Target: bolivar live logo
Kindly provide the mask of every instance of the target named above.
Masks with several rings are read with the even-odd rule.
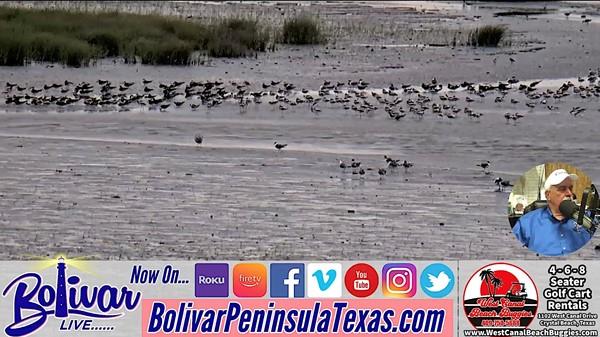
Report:
[[[526,328],[532,321],[537,311],[538,303],[537,289],[532,279],[525,271],[514,265],[506,263],[493,263],[485,266],[476,271],[470,278],[465,287],[463,298],[463,305],[467,318],[474,327],[479,330],[501,330],[512,329],[517,330]]]
[[[48,284],[42,284],[42,277],[37,273],[31,272],[20,275],[10,282],[3,291],[2,296],[7,297],[14,289],[14,311],[13,322],[5,327],[4,331],[8,336],[15,337],[29,335],[45,325],[49,316],[61,319],[60,330],[74,330],[85,331],[112,330],[113,327],[101,326],[92,326],[93,319],[111,319],[121,317],[124,312],[117,312],[123,307],[128,310],[134,310],[140,302],[141,293],[132,291],[126,287],[118,288],[105,284],[99,287],[95,286],[91,290],[89,286],[80,284],[81,278],[75,275],[66,278],[66,264],[63,258],[59,258],[57,266],[56,288]],[[82,320],[73,317],[77,316],[91,318]]]

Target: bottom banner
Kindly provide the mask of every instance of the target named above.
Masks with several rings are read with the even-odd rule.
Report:
[[[600,301],[596,299],[600,285],[600,261],[355,261],[324,262],[298,261],[171,261],[89,261],[73,258],[58,257],[42,261],[0,262],[0,335],[12,337],[31,336],[138,336],[147,337],[203,335],[220,336],[260,336],[350,335],[450,336],[598,336]]]

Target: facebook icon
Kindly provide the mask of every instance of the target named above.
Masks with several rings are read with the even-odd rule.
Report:
[[[301,298],[305,296],[305,277],[304,264],[300,263],[272,263],[270,266],[270,296],[274,298]]]

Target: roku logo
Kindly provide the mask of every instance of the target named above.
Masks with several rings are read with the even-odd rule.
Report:
[[[229,293],[229,265],[226,263],[197,263],[195,266],[195,293],[196,297],[228,297]]]
[[[199,276],[198,278],[198,282],[201,284],[217,284],[221,285],[225,283],[225,278],[223,277],[213,277]]]

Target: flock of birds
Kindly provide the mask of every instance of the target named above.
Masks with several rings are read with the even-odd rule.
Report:
[[[297,89],[295,84],[284,81],[271,81],[254,85],[248,81],[228,81],[218,80],[160,83],[156,86],[153,80],[142,79],[141,83],[126,81],[114,84],[110,80],[100,79],[94,83],[84,82],[76,84],[68,80],[61,83],[49,83],[36,86],[7,82],[5,86],[5,105],[36,107],[56,105],[60,108],[69,106],[104,109],[128,110],[133,108],[165,111],[188,107],[193,111],[203,108],[212,109],[226,102],[237,104],[241,113],[246,112],[249,105],[266,103],[283,112],[297,106],[306,105],[311,113],[318,115],[326,103],[329,110],[341,109],[354,111],[360,117],[373,114],[382,109],[390,119],[398,121],[411,115],[420,120],[427,114],[446,119],[456,119],[463,115],[471,119],[480,119],[484,114],[470,104],[491,103],[485,99],[493,95],[493,103],[498,105],[507,104],[520,112],[507,112],[504,116],[507,122],[519,120],[538,107],[552,111],[562,109],[559,105],[564,97],[571,96],[586,99],[600,96],[599,70],[590,69],[588,75],[578,77],[576,81],[567,81],[555,90],[549,88],[545,90],[537,89],[542,80],[522,82],[514,76],[505,81],[490,84],[467,82],[441,84],[435,77],[421,85],[403,84],[398,86],[393,83],[383,88],[371,88],[369,83],[361,79],[344,82],[334,82],[326,80],[316,89]],[[569,113],[575,117],[583,113],[587,108],[580,106],[570,107]],[[506,98],[509,93],[521,94],[523,99],[516,95]]]
[[[388,170],[393,170],[399,167],[403,167],[407,173],[408,169],[414,165],[414,164],[405,160],[401,163],[399,159],[393,159],[385,154],[384,157],[386,163],[385,167],[381,167],[377,169],[377,174],[381,177],[385,176],[388,172]],[[361,167],[361,161],[356,161],[353,157],[349,163],[342,160],[338,159],[339,163],[339,167],[346,173],[346,169],[351,169],[353,175],[359,174],[357,175],[364,176],[366,173],[366,171],[371,171],[375,169],[370,167],[365,168]]]
[[[6,82],[4,90],[5,106],[50,107],[84,106],[88,108],[128,110],[133,107],[164,110],[184,108],[187,102],[192,112],[201,108],[212,109],[226,102],[237,104],[241,113],[245,113],[250,104],[259,105],[265,101],[283,112],[295,106],[307,105],[311,113],[318,115],[326,103],[330,110],[339,109],[354,111],[360,117],[372,114],[381,109],[391,120],[398,121],[410,115],[420,120],[427,114],[451,120],[463,115],[471,119],[479,119],[484,115],[469,104],[474,102],[485,103],[488,96],[492,96],[495,104],[508,104],[518,107],[527,107],[520,112],[505,113],[506,122],[516,122],[540,105],[551,111],[557,111],[562,98],[569,96],[584,99],[600,96],[600,68],[596,70],[589,69],[587,76],[579,76],[576,81],[566,81],[556,89],[537,89],[542,80],[522,82],[514,76],[505,81],[490,84],[466,82],[441,84],[435,77],[421,85],[403,84],[397,86],[393,83],[384,88],[370,88],[370,84],[362,79],[343,82],[324,81],[317,89],[297,89],[295,84],[284,81],[270,81],[254,85],[248,81],[218,80],[194,81],[176,81],[156,84],[151,79],[142,79],[141,83],[126,81],[114,84],[107,79],[99,79],[95,83],[83,82],[76,84],[68,80],[61,83],[48,83],[37,86]],[[386,166],[377,169],[379,176],[383,177],[391,170],[402,166],[406,172],[414,164],[384,156]],[[353,160],[349,164],[339,159],[339,167],[344,170],[350,168],[353,174],[364,175],[375,168],[362,168],[359,162]],[[512,185],[500,177],[494,180],[499,192]],[[568,113],[575,118],[586,111],[585,107],[575,106]],[[477,165],[488,175],[489,160]],[[274,142],[275,149],[280,152],[288,144]],[[201,145],[205,139],[199,134],[194,137],[194,142]],[[524,97],[522,103],[515,94],[508,98],[510,92],[520,94]]]

